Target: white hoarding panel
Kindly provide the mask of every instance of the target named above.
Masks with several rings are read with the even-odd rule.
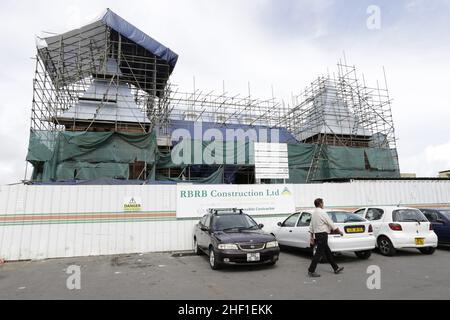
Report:
[[[24,185],[0,186],[0,258],[7,260],[19,260],[98,255],[123,254],[142,252],[193,250],[193,228],[199,218],[196,212],[203,213],[199,207],[210,207],[273,208],[269,210],[250,210],[256,221],[265,224],[267,231],[294,211],[290,202],[294,201],[295,207],[299,210],[313,207],[314,198],[324,198],[326,207],[353,211],[362,206],[401,205],[422,208],[450,208],[450,180],[433,180],[427,181],[401,180],[381,181],[355,181],[347,183],[298,184],[290,185],[208,185],[205,199],[191,199],[192,193],[184,195],[188,198],[180,199],[180,187],[172,185],[116,186],[103,185],[93,186],[28,186]],[[201,196],[203,186],[185,185],[185,191],[198,191]],[[231,194],[234,190],[242,192],[242,197],[235,197]],[[216,191],[213,197],[207,194],[215,189],[221,192],[221,198]],[[258,198],[260,190],[268,196]],[[285,186],[292,195],[288,196],[284,191]],[[284,196],[275,196],[281,191]],[[177,217],[177,208],[181,216]]]

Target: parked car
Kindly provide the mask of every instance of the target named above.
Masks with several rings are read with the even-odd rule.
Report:
[[[195,227],[194,234],[194,249],[196,254],[200,254],[205,253],[209,255],[209,262],[212,269],[217,269],[224,265],[243,264],[266,264],[273,265],[278,261],[280,252],[279,246],[274,236],[262,230],[264,226],[255,222],[250,216],[246,214],[240,209],[226,209],[211,209],[209,213],[205,215]]]
[[[370,207],[361,208],[355,211],[355,214],[359,215],[370,221],[373,227],[374,234],[377,240],[377,246],[381,254],[388,256],[394,255],[397,249],[412,248],[417,248],[422,254],[433,254],[437,245],[437,237],[432,228],[432,226],[420,210],[413,208],[394,206],[374,206]]]
[[[344,235],[336,234],[331,234],[328,241],[329,247],[333,253],[344,252],[354,252],[356,256],[362,259],[369,259],[371,252],[375,247],[375,240],[370,222],[350,212],[332,210],[326,212],[336,225],[343,231]],[[273,229],[273,233],[280,245],[299,248],[314,249],[310,247],[310,236],[309,229],[312,213],[312,211],[302,211],[293,214],[287,218],[284,222],[279,222],[277,226]]]
[[[420,209],[432,225],[433,229],[436,234],[438,238],[438,244],[450,245],[450,208],[435,209],[429,208],[431,209]]]

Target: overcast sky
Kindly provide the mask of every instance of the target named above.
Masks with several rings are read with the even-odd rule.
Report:
[[[221,91],[223,79],[227,92],[247,94],[247,82],[251,83],[251,94],[263,98],[270,97],[272,84],[277,98],[288,100],[292,92],[297,94],[318,76],[332,70],[345,51],[349,63],[354,64],[370,83],[383,79],[382,66],[386,68],[390,93],[394,100],[392,107],[397,137],[401,172],[415,172],[420,176],[436,176],[438,171],[450,169],[450,101],[449,97],[450,53],[450,0],[400,0],[396,1],[334,0],[306,1],[294,0],[272,1],[264,0],[144,1],[85,1],[67,0],[61,1],[1,0],[0,8],[0,185],[17,182],[24,178],[31,110],[35,47],[35,37],[44,31],[59,33],[78,27],[97,16],[108,7],[155,39],[169,47],[180,56],[171,80],[185,90],[191,90],[194,75],[198,89]],[[369,5],[377,5],[381,11],[381,25],[379,29],[368,29],[367,24]]]

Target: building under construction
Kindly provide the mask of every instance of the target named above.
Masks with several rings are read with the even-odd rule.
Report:
[[[196,90],[185,92],[173,89],[169,80],[179,56],[108,9],[98,20],[79,29],[39,40],[37,49],[29,149],[27,160],[33,167],[31,183],[175,183],[179,182],[251,184],[259,182],[268,183],[279,182],[272,179],[256,181],[253,142],[272,142],[288,144],[289,179],[285,182],[298,183],[328,181],[356,178],[395,178],[400,177],[390,99],[386,83],[370,88],[356,74],[355,68],[340,62],[336,73],[319,78],[293,100],[292,105],[287,105],[274,98],[262,100],[249,95],[233,95]],[[184,162],[174,161],[174,154],[181,149]],[[210,152],[214,161],[198,155]]]

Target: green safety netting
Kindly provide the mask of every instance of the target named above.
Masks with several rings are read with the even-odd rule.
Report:
[[[306,182],[311,165],[316,168],[311,171],[310,181],[319,181],[335,179],[362,178],[396,178],[400,177],[398,166],[395,161],[395,155],[391,149],[333,146],[323,145],[322,147],[309,144],[288,144],[289,165],[290,183],[302,183]],[[315,154],[320,156],[314,157]]]
[[[129,164],[139,161],[154,165],[157,159],[157,151],[156,136],[153,132],[148,134],[134,133],[102,132],[58,132],[32,131],[30,135],[30,143],[27,158],[34,166],[33,180],[46,181],[51,181],[71,179],[93,180],[99,178],[128,179],[129,173]]]
[[[315,149],[315,146],[310,144],[288,144],[288,155],[289,171],[290,179],[286,182],[293,183],[304,183],[306,180],[309,168],[310,167]]]
[[[368,148],[365,150],[371,168],[381,171],[393,171],[398,170],[398,167],[394,161],[395,157],[390,149],[374,148]]]
[[[254,165],[254,161],[253,142],[214,141],[209,141],[191,140],[185,139],[175,145],[171,153],[159,153],[157,168],[173,168],[184,167],[187,165],[220,165],[224,164],[233,165]]]
[[[192,183],[213,184],[220,184],[224,183],[224,167],[220,166],[216,171],[209,176],[204,178],[192,178],[192,179],[188,181],[184,179],[180,178],[171,178],[161,175],[156,175],[156,180],[159,181],[168,181],[180,183],[187,182]]]
[[[253,142],[182,140],[173,147],[172,154],[158,151],[155,133],[144,134],[136,133],[101,132],[59,132],[33,131],[30,135],[30,142],[27,159],[34,167],[32,180],[44,182],[75,179],[82,180],[94,180],[103,178],[120,179],[128,179],[130,175],[130,164],[137,162],[145,162],[151,169],[148,180],[180,182],[187,181],[180,178],[166,177],[156,173],[157,169],[184,168],[191,165],[208,165],[220,167],[207,178],[192,178],[189,182],[200,183],[223,183],[224,165],[247,166],[254,166]],[[288,144],[288,151],[290,176],[289,183],[306,183],[309,170],[313,162],[315,169],[310,177],[310,181],[319,181],[344,178],[399,178],[399,171],[394,151],[389,149],[333,146],[318,146],[310,144]]]
[[[68,180],[72,179],[83,180],[94,180],[101,179],[106,177],[116,179],[128,179],[129,175],[129,163],[95,163],[81,162],[67,161],[57,165],[56,175],[58,178],[58,180]]]

